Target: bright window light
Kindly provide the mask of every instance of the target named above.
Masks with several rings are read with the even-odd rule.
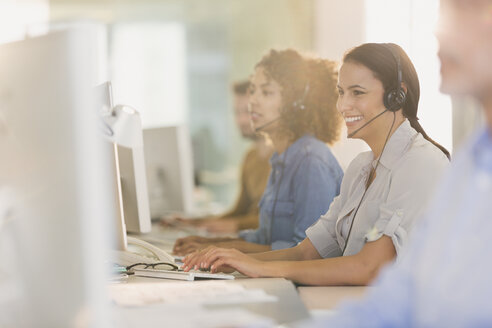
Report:
[[[34,26],[39,30],[39,26],[43,25],[46,29],[46,24],[49,19],[49,4],[47,0],[26,0],[22,1],[16,0],[0,0],[0,44],[24,39]]]
[[[121,23],[113,25],[110,40],[110,75],[112,82],[115,102],[132,106],[141,113],[143,127],[167,126],[187,122],[186,81],[186,48],[185,29],[182,24],[174,23],[148,22],[137,23]]]
[[[437,56],[438,44],[434,34],[435,27],[437,22],[439,5],[438,0],[366,0],[366,42],[393,42],[399,44],[408,53],[414,64],[419,76],[421,92],[418,115],[421,124],[429,136],[451,151],[452,147],[452,114],[450,97],[439,93],[440,78],[439,71],[440,65]]]

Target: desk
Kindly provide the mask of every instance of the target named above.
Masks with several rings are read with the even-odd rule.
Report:
[[[237,279],[229,283],[239,283],[247,288],[257,288],[265,290],[266,293],[277,296],[280,301],[273,303],[265,303],[241,305],[241,307],[257,314],[274,319],[279,324],[287,323],[307,318],[309,315],[308,310],[331,310],[343,300],[360,299],[364,294],[366,289],[372,287],[350,286],[318,287],[299,287],[297,291],[292,283],[284,279],[276,278],[271,278],[267,279]],[[171,249],[175,239],[189,234],[181,229],[165,228],[154,224],[152,233],[141,237],[167,250]],[[155,279],[138,277],[135,281],[135,277],[131,277],[129,282],[146,281],[163,281],[160,279]]]
[[[293,283],[282,278],[258,278],[256,279],[239,279],[234,283],[240,283],[246,288],[258,288],[262,289],[267,293],[278,297],[278,302],[257,304],[245,305],[247,309],[258,314],[273,318],[278,324],[288,323],[308,318],[309,314],[304,304],[298,294]]]
[[[247,310],[258,315],[275,320],[276,324],[286,324],[309,318],[309,313],[300,298],[292,282],[281,278],[261,278],[259,279],[238,279],[224,282],[232,284],[240,284],[247,289],[263,289],[266,293],[277,297],[279,301],[273,302],[250,303],[242,304],[218,305],[205,305],[205,308],[210,310],[210,314],[215,310],[229,310],[240,309]],[[131,321],[134,323],[144,319],[149,320],[153,317],[153,322],[160,322],[164,319],[171,321],[179,321],[179,317],[182,313],[172,313],[172,319],[168,310],[165,316],[163,311],[151,312],[159,307],[156,305],[139,307],[137,308],[125,308],[123,307],[116,309],[117,315],[125,318],[127,324]],[[153,283],[162,283],[171,282],[176,283],[175,280],[160,279],[130,276],[126,284]],[[127,326],[134,326],[130,324]]]
[[[279,300],[276,302],[267,302],[225,306],[206,306],[211,309],[238,308],[247,310],[259,315],[273,319],[278,324],[283,324],[305,319],[309,317],[309,313],[304,304],[301,300],[293,283],[287,280],[280,278],[248,279],[243,276],[231,281],[227,281],[227,283],[240,284],[248,289],[262,289],[268,294],[276,296]],[[174,243],[177,238],[189,235],[191,231],[167,227],[164,227],[158,224],[153,224],[151,233],[143,235],[135,236],[147,241],[164,250],[170,252]],[[162,283],[167,281],[176,282],[175,280],[170,280],[140,277],[136,277],[130,276],[127,283],[152,282],[158,282]]]
[[[308,310],[330,310],[337,306],[341,301],[361,299],[367,290],[373,287],[359,286],[332,286],[328,287],[299,287],[298,289],[299,295]]]

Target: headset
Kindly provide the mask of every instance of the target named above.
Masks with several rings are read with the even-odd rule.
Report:
[[[402,71],[400,59],[399,55],[394,51],[391,44],[382,44],[382,46],[386,48],[391,54],[395,61],[397,65],[397,82],[396,87],[385,91],[383,102],[385,107],[388,111],[395,112],[401,108],[402,108],[405,103],[406,99],[406,95],[405,91],[401,88],[402,82]]]
[[[305,100],[307,95],[308,95],[310,88],[310,87],[309,83],[306,83],[302,97],[294,101],[291,105],[294,111],[302,111],[306,110]],[[276,118],[264,124],[259,127],[255,128],[255,132],[259,132],[261,131],[272,124],[281,119],[282,115],[281,115]]]
[[[304,103],[307,95],[310,89],[310,87],[309,83],[306,83],[303,94],[301,98],[297,100],[292,103],[292,107],[294,110],[298,110],[302,111],[306,109],[306,107]]]
[[[403,107],[406,101],[406,94],[402,87],[402,71],[400,59],[399,55],[394,51],[391,44],[380,44],[390,52],[396,63],[397,67],[397,82],[396,86],[390,89],[386,90],[383,96],[383,103],[385,107],[385,110],[374,117],[367,122],[359,128],[354,131],[346,136],[349,138],[353,137],[355,134],[361,130],[385,113],[389,111],[394,113]]]
[[[368,178],[368,182],[372,179],[373,173],[375,173],[378,167],[388,141],[396,119],[396,111],[402,108],[406,100],[406,92],[401,88],[402,80],[402,72],[400,58],[392,48],[392,44],[380,44],[391,53],[397,65],[397,86],[384,92],[383,101],[385,108],[385,110],[370,120],[365,124],[350,134],[349,133],[349,138],[359,131],[381,115],[388,111],[393,112],[393,119],[391,127],[388,133],[382,150],[375,167],[371,172]],[[342,251],[342,256],[344,256],[356,217],[358,211],[360,207],[368,189],[368,185],[366,183],[366,187],[360,201],[355,210],[354,214],[345,243],[344,247]]]

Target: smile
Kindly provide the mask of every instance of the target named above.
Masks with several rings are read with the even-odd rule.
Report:
[[[362,120],[363,118],[363,116],[352,116],[350,117],[344,117],[345,122],[350,123]]]

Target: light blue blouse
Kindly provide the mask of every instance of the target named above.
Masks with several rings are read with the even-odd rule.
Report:
[[[327,211],[332,201],[339,193],[343,172],[338,162],[328,147],[321,141],[310,135],[305,135],[297,140],[281,154],[274,153],[270,161],[272,167],[266,189],[259,204],[260,212],[259,228],[254,230],[244,230],[239,233],[240,237],[249,242],[270,245],[273,250],[293,247],[306,238],[305,230],[310,226],[323,214]]]

